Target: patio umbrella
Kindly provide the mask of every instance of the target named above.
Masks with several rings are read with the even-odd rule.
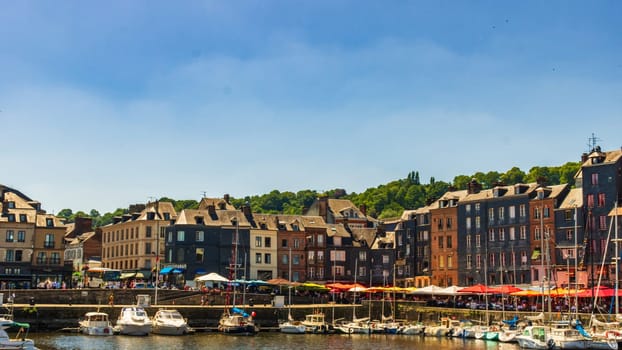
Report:
[[[542,294],[541,292],[533,290],[528,289],[526,290],[522,290],[515,292],[509,294],[512,296],[525,296],[529,297],[534,296],[541,296]]]
[[[494,288],[490,288],[488,289],[488,293],[501,294],[509,294],[520,291],[523,289],[514,286],[512,285],[503,285]]]
[[[196,278],[197,281],[202,281],[221,282],[228,282],[230,281],[226,278],[216,273],[213,272],[206,275],[202,276]]]
[[[274,278],[267,281],[266,282],[267,284],[280,286],[281,285],[291,285],[291,282],[285,279],[281,278]]]
[[[490,293],[490,289],[486,286],[481,284],[477,284],[475,285],[463,288],[457,291],[460,293],[482,294],[486,294]]]

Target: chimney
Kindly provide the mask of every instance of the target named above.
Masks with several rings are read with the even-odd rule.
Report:
[[[249,218],[251,215],[251,209],[250,205],[242,205],[241,207],[241,211],[242,211],[245,217]]]
[[[327,196],[323,196],[318,199],[319,203],[319,216],[323,217],[326,221],[327,218],[328,210],[328,198]]]
[[[588,154],[586,153],[582,153],[581,158],[581,163],[585,163],[588,159]]]
[[[478,183],[476,179],[473,178],[467,185],[467,193],[470,194],[475,194],[480,192],[482,187],[482,185]]]
[[[539,176],[536,180],[536,181],[538,185],[543,187],[546,186],[547,182],[547,179],[545,177],[541,176]]]
[[[366,209],[366,204],[361,204],[359,208],[359,209],[364,216],[367,216]]]
[[[225,201],[228,205],[230,202],[230,195],[228,194],[224,194],[223,198],[224,198]]]

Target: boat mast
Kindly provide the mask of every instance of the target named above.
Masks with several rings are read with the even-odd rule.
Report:
[[[291,291],[292,287],[291,282],[290,284],[288,287],[288,299],[289,297],[288,306],[288,322],[291,318]],[[292,275],[291,258],[291,244],[289,247],[289,257],[288,261],[289,265],[288,278],[290,281],[292,280],[291,273]]]
[[[578,249],[577,234],[578,230],[577,221],[577,206],[575,203],[574,210],[574,247],[575,269],[575,274],[574,272],[575,280],[575,318],[578,318],[578,285],[577,281],[578,271]]]
[[[614,224],[615,240],[614,239],[615,247],[615,258],[614,256],[615,264],[615,291],[614,289],[615,295],[615,314],[618,315],[619,311],[619,300],[618,296],[619,282],[619,266],[618,266],[620,258],[618,248],[619,239],[618,236],[618,228],[617,211],[618,213],[617,200],[615,203],[614,220],[615,220]]]

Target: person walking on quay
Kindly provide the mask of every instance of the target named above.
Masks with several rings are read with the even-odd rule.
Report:
[[[109,304],[110,306],[114,306],[114,297],[113,293],[111,293],[108,298]]]

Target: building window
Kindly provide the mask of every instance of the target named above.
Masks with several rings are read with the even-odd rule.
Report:
[[[185,231],[178,231],[177,234],[177,240],[178,242],[182,242],[185,241]]]
[[[259,253],[254,254],[256,255],[255,263],[260,264],[262,263],[262,255],[263,254]]]
[[[494,242],[495,240],[495,233],[494,229],[489,229],[489,239],[487,239],[491,242]]]
[[[481,269],[481,256],[482,255],[478,254],[476,256],[476,267],[477,269]]]
[[[573,230],[567,230],[566,235],[566,240],[571,241],[572,241],[574,237],[574,233]]]
[[[153,254],[153,253],[157,254],[157,252],[152,251],[152,247],[150,242],[146,242],[145,245],[145,254]]]
[[[203,262],[204,252],[204,248],[196,248],[195,251],[195,260],[197,263],[201,263]]]
[[[607,217],[603,215],[599,216],[599,229],[604,230],[608,229],[607,228]]]
[[[362,266],[359,267],[358,276],[366,276],[366,267]]]
[[[27,215],[25,214],[20,214],[19,217],[20,218],[20,222],[27,222]]]
[[[6,233],[6,242],[14,242],[14,231],[12,230],[7,230]]]
[[[388,264],[389,262],[389,255],[382,255],[382,263],[384,264]]]
[[[489,223],[493,223],[495,218],[495,215],[494,208],[489,208],[488,213],[488,221]]]
[[[513,240],[512,241],[516,239],[515,234],[515,227],[510,227],[509,230],[509,240]]]
[[[444,240],[442,236],[439,236],[438,239],[438,248],[441,249],[443,248],[444,244],[443,245],[444,241]]]
[[[264,257],[266,265],[267,264],[271,264],[271,255],[270,253],[266,253]]]
[[[468,254],[466,257],[466,267],[467,269],[471,269],[472,267],[472,255]]]
[[[271,237],[265,237],[265,246],[266,248],[270,248],[271,246]]]
[[[505,232],[504,228],[499,228],[499,241],[505,241]]]
[[[51,218],[47,218],[46,221],[46,226],[49,227],[53,227],[54,225],[53,219]]]
[[[292,259],[292,263],[295,265],[299,265],[300,263],[300,257],[297,253],[296,255],[293,255]],[[267,260],[269,260],[268,258]]]
[[[54,235],[50,233],[47,233],[45,236],[44,247],[47,248],[54,248]]]
[[[594,185],[598,185],[599,181],[598,182],[599,178],[599,174],[598,173],[595,173],[591,174],[591,184]]]
[[[504,207],[499,207],[498,210],[498,216],[500,221],[503,221],[504,219],[505,212],[504,211]]]
[[[564,213],[564,217],[566,221],[572,221],[573,219],[572,211],[570,210],[565,210]]]
[[[15,261],[17,262],[21,262],[22,260],[23,255],[23,251],[21,250],[16,250],[15,253]]]
[[[482,247],[481,246],[481,239],[479,234],[475,236],[475,244],[476,248]]]
[[[471,247],[472,241],[472,237],[471,235],[467,235],[466,238],[466,245],[467,249],[470,249]]]
[[[366,251],[359,251],[359,261],[366,261]]]
[[[594,195],[592,194],[588,194],[587,197],[587,204],[588,208],[593,208],[594,206]]]
[[[469,231],[470,231],[471,227],[471,219],[472,218],[468,217],[466,219],[466,230]]]
[[[47,260],[46,253],[44,252],[39,252],[37,258],[37,264],[47,264]]]
[[[344,274],[344,267],[342,266],[333,266],[332,268],[334,277],[335,276],[343,276]]]
[[[203,242],[204,240],[204,231],[196,231],[196,236],[195,238],[197,242]]]
[[[289,263],[289,258],[287,254],[283,254],[282,257],[282,264],[284,264],[284,265]],[[308,253],[313,253],[311,252],[310,252]]]
[[[8,221],[11,222],[15,222],[15,214],[8,214]]]
[[[525,226],[520,226],[520,228],[519,239],[524,240],[527,238],[527,227]]]
[[[287,248],[288,246],[288,240],[286,239],[282,239],[282,248]]]
[[[453,248],[452,236],[448,236],[446,237],[446,241],[447,245],[446,243],[447,248],[451,249],[452,248]]]
[[[465,207],[466,214],[469,215],[471,212],[471,204],[466,204]]]
[[[314,263],[315,261],[315,252],[313,251],[308,251],[308,255],[307,259],[310,264]]]
[[[168,232],[168,241],[170,244],[173,240],[173,234],[172,232]]]
[[[521,204],[519,207],[519,214],[521,218],[525,218],[527,216],[526,213],[526,206],[525,204]]]
[[[300,246],[300,240],[298,238],[294,238],[294,245],[293,243],[294,247],[295,248],[299,248]],[[319,243],[319,238],[318,241]]]
[[[481,227],[481,221],[479,216],[476,216],[475,219],[475,224],[476,230],[479,230]]]
[[[496,254],[492,253],[490,254],[489,255],[489,261],[490,267],[495,267],[496,265],[495,259],[495,255]]]
[[[331,249],[330,254],[331,261],[341,261],[341,262],[345,261],[345,251],[332,250]],[[319,255],[320,251],[318,251],[318,261],[319,259]]]
[[[541,240],[541,232],[540,227],[536,226],[534,229],[534,240],[539,241]]]
[[[511,220],[514,219],[515,219],[516,215],[515,211],[516,207],[514,206],[510,206],[509,209],[509,216]]]
[[[447,230],[452,229],[452,218],[447,218],[446,221],[446,228],[449,229]]]
[[[604,207],[606,203],[606,197],[605,193],[599,193],[598,196],[598,207]]]
[[[475,213],[478,214],[479,214],[481,205],[479,204],[481,203],[476,203],[475,206]]]
[[[185,254],[184,249],[183,247],[179,247],[177,250],[177,261],[178,263],[182,263],[185,262]]]
[[[152,236],[152,227],[150,226],[146,226],[145,237],[147,238],[151,238]]]
[[[324,236],[321,234],[320,233],[317,237],[317,241],[318,247],[323,247],[324,245]]]
[[[550,209],[547,205],[544,209],[544,218],[549,218],[550,216]]]
[[[262,247],[262,237],[260,236],[256,236],[255,239],[255,246],[258,247]]]
[[[51,253],[50,264],[56,265],[59,265],[60,263],[60,253],[58,252],[53,252]]]
[[[15,259],[14,252],[13,250],[6,250],[5,261],[8,262],[14,262]]]

